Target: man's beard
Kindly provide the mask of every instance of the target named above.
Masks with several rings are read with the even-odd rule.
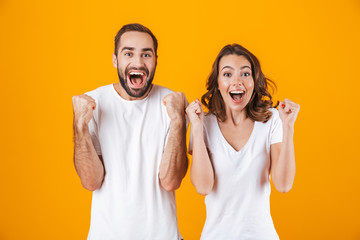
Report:
[[[122,72],[118,65],[118,75],[120,82],[120,83],[123,88],[127,93],[129,96],[137,98],[143,97],[144,95],[148,90],[151,86],[154,76],[155,72],[155,68],[149,75],[149,71],[145,68],[130,68],[125,70],[125,77],[120,73]],[[143,88],[135,89],[130,88],[128,85],[127,77],[130,70],[140,70],[145,71],[147,76],[147,80],[145,79],[146,82]]]

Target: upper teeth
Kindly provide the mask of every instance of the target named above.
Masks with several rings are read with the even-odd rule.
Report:
[[[232,91],[229,93],[234,94],[241,94],[245,92],[243,91]]]
[[[143,75],[143,73],[141,72],[131,72],[130,75]]]

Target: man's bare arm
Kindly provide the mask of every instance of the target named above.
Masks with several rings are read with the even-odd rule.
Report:
[[[104,178],[105,172],[103,162],[101,156],[98,156],[92,142],[88,126],[93,114],[93,110],[97,107],[94,99],[86,95],[82,95],[73,97],[74,121],[74,163],[77,173],[81,180],[83,187],[91,191],[93,191],[100,188],[102,184]]]
[[[186,134],[185,105],[186,101],[184,93],[176,92],[178,93],[173,93],[166,96],[163,101],[167,109],[168,114],[171,120],[171,124],[167,144],[164,151],[161,162],[159,172],[159,176],[160,182],[163,188],[167,191],[173,191],[179,188],[188,168],[188,161],[186,151]]]

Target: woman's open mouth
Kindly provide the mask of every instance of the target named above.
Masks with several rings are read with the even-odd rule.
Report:
[[[230,91],[229,93],[233,101],[233,102],[238,103],[242,102],[243,98],[244,94],[245,96],[245,91],[241,90],[238,90],[234,91]]]

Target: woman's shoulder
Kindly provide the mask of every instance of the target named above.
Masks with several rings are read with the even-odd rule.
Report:
[[[269,111],[273,112],[272,113],[272,118],[275,117],[279,116],[279,111],[275,108],[269,108]]]
[[[204,117],[204,125],[205,129],[209,129],[215,127],[216,127],[217,123],[217,119],[215,115],[213,113],[205,112]]]
[[[269,111],[273,112],[272,113],[272,115],[268,122],[266,124],[270,126],[270,128],[272,128],[280,123],[281,123],[281,121],[278,109],[274,108],[269,108]]]
[[[270,108],[267,110],[271,112],[271,116],[265,123],[263,122],[258,122],[261,123],[264,125],[270,125],[268,126],[272,125],[272,124],[280,119],[279,112],[276,108]]]
[[[212,113],[208,112],[204,112],[204,121],[208,122],[216,120],[216,116]]]

